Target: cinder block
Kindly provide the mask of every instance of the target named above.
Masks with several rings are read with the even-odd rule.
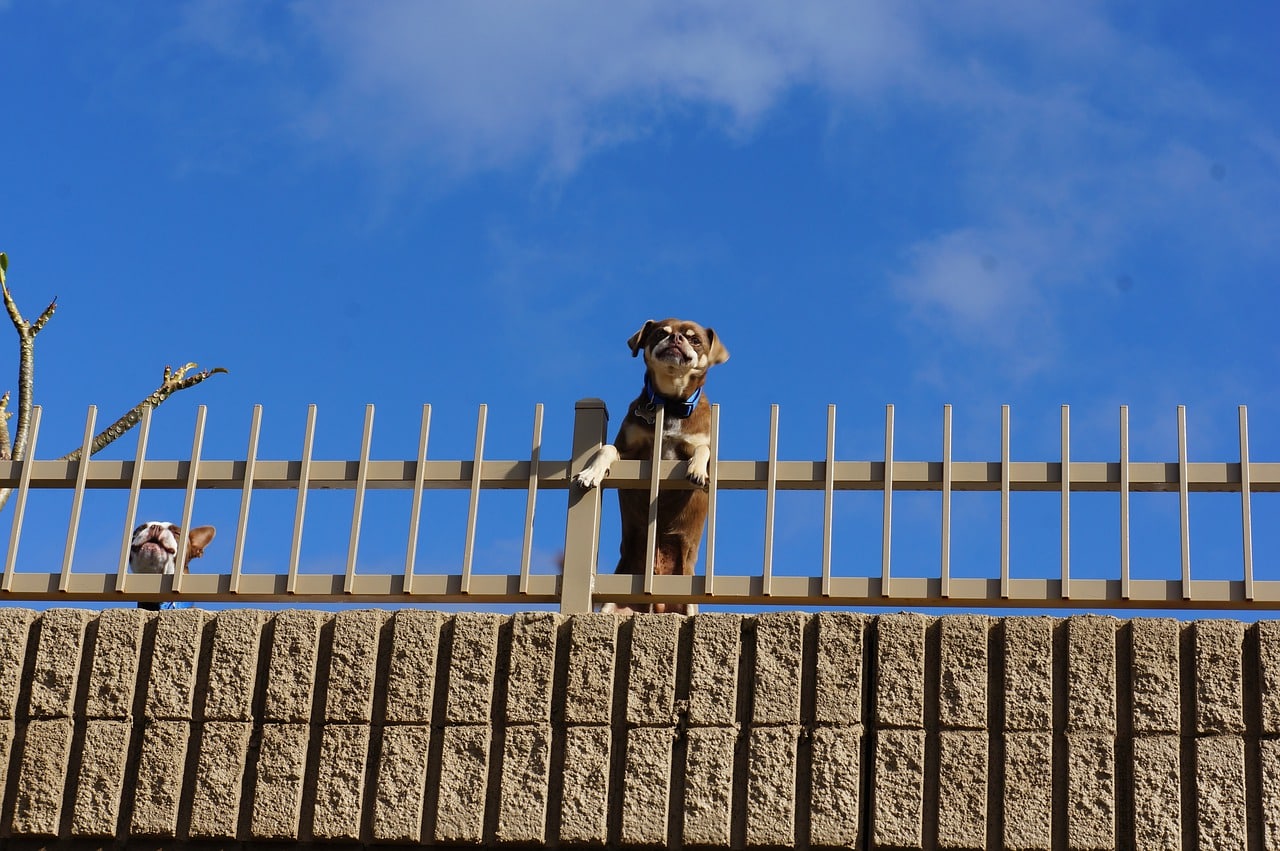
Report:
[[[755,664],[753,684],[752,720],[756,724],[795,724],[800,722],[801,673],[803,665],[804,632],[809,616],[798,612],[774,612],[757,615],[755,619]]]
[[[875,754],[875,774],[872,833],[874,847],[920,848],[922,843],[923,815],[924,754],[925,734],[922,730],[884,729],[877,731],[874,744]]]
[[[423,810],[431,729],[428,725],[383,726],[373,809],[373,839],[380,842],[406,842],[417,843],[421,841]]]
[[[254,839],[285,840],[298,840],[300,833],[299,828],[307,757],[312,726],[303,723],[291,724],[263,724],[257,764],[250,831]]]
[[[444,728],[437,805],[435,840],[439,843],[479,843],[484,837],[484,820],[492,729],[487,726],[457,726]]]
[[[1198,847],[1220,851],[1245,851],[1248,837],[1245,785],[1244,740],[1240,736],[1220,735],[1196,739],[1196,763],[1197,825]]]
[[[925,616],[912,613],[881,615],[877,619],[877,641],[876,718],[878,726],[917,728],[923,727],[924,713],[925,642],[926,631],[931,619]]]
[[[1182,841],[1180,749],[1180,737],[1176,735],[1135,736],[1132,742],[1132,780],[1134,804],[1134,834],[1132,847],[1140,849],[1180,848]]]
[[[332,643],[329,649],[329,673],[325,709],[326,723],[369,723],[372,718],[373,697],[377,679],[377,659],[380,637],[389,613],[382,610],[343,610],[334,617]]]
[[[74,705],[86,628],[95,613],[84,609],[50,609],[41,614],[36,663],[37,674],[31,684],[29,703],[29,717],[47,719],[72,717],[75,713]]]
[[[683,804],[683,844],[688,845],[702,845],[728,847],[731,842],[734,765],[734,756],[738,733],[733,727],[690,727],[686,732],[685,798]]]
[[[1131,644],[1132,696],[1132,723],[1134,732],[1139,734],[1176,733],[1180,730],[1181,707],[1179,682],[1180,660],[1180,623],[1172,619],[1133,618],[1129,623]]]
[[[1196,728],[1198,733],[1242,733],[1244,729],[1243,702],[1243,642],[1245,626],[1242,622],[1219,620],[1199,620],[1193,624],[1194,633],[1196,680]]]
[[[312,720],[312,703],[317,673],[317,664],[322,627],[331,616],[317,611],[288,610],[277,613],[273,619],[270,658],[262,720],[270,722],[305,723]]]
[[[692,726],[732,725],[737,719],[738,676],[741,653],[742,618],[739,614],[697,614],[693,619],[693,631],[690,664],[688,723]]]
[[[1067,730],[1074,732],[1104,732],[1114,735],[1116,728],[1116,638],[1117,622],[1115,618],[1092,615],[1076,615],[1066,620],[1068,649],[1067,654]]]
[[[253,723],[233,721],[206,721],[202,728],[202,737],[192,798],[189,834],[192,838],[213,839],[235,839],[237,835],[241,793]]]
[[[80,837],[115,837],[119,825],[120,807],[132,729],[132,722],[116,720],[88,720],[86,724],[79,775],[77,779],[71,829],[72,835]]]
[[[3,796],[7,794],[8,772],[11,759],[12,748],[15,736],[15,721],[0,718],[0,800],[4,800]]]
[[[993,618],[979,615],[949,615],[940,618],[938,625],[940,641],[939,690],[939,723],[944,727],[969,730],[986,729],[988,697],[988,641]]]
[[[546,838],[546,824],[549,790],[548,786],[552,741],[551,727],[549,723],[508,726],[505,731],[499,811],[496,837],[499,842],[542,844]]]
[[[565,757],[559,839],[561,843],[590,843],[603,844],[607,839],[607,824],[611,743],[611,729],[600,726],[570,727],[565,730]]]
[[[611,720],[619,617],[613,614],[589,613],[571,617],[569,632],[570,646],[564,710],[565,722],[572,724],[608,724]]]
[[[137,771],[130,832],[135,836],[172,837],[176,835],[178,814],[191,722],[150,719],[145,722]],[[164,620],[167,612],[162,612],[159,619]],[[175,619],[189,622],[194,619]]]
[[[26,657],[31,625],[37,617],[35,611],[19,608],[0,608],[0,720],[16,718],[17,704]]]
[[[364,724],[328,724],[323,727],[316,785],[316,795],[312,826],[313,836],[318,839],[356,841],[360,839],[364,782],[370,734],[370,727]]]
[[[817,649],[814,721],[821,724],[858,724],[862,722],[862,700],[864,664],[864,632],[869,619],[865,614],[846,612],[820,612],[814,616],[817,633]]]
[[[1260,742],[1261,802],[1261,810],[1260,814],[1264,833],[1264,848],[1269,850],[1280,848],[1280,741],[1273,739],[1265,739]]]
[[[1068,784],[1067,794],[1068,802],[1067,823],[1069,847],[1083,851],[1107,851],[1116,847],[1116,778],[1113,736],[1099,733],[1067,733]]]
[[[664,845],[667,839],[672,746],[674,732],[673,728],[643,727],[628,730],[626,736],[626,755],[622,802],[620,843],[624,845]]]
[[[795,726],[753,728],[748,735],[746,835],[748,845],[793,845],[795,840],[797,755],[800,728]]]
[[[1272,735],[1280,733],[1280,620],[1258,621],[1255,627],[1259,651],[1259,686],[1261,709],[1262,733]],[[1280,849],[1280,841],[1274,846]]]
[[[534,612],[514,615],[511,620],[511,649],[507,683],[506,722],[513,725],[538,724],[550,721],[558,632],[563,619],[560,615],[548,612]]]
[[[1040,731],[1052,729],[1053,691],[1052,681],[1054,620],[1049,617],[1011,617],[1003,620],[1004,644],[1005,719],[1004,728],[1009,731]]]
[[[193,716],[193,696],[199,663],[204,626],[208,613],[198,609],[160,611],[154,618],[156,625],[144,713],[147,718],[157,720],[190,721]]]
[[[123,719],[132,717],[139,676],[141,649],[144,629],[150,617],[147,612],[135,609],[106,609],[99,613],[84,713],[89,719]]]
[[[475,613],[459,613],[454,619],[446,714],[447,722],[453,724],[487,724],[491,722],[496,675],[499,629],[502,619],[499,615]]]
[[[27,723],[12,823],[14,834],[28,836],[56,836],[58,832],[74,726],[70,717],[44,720],[32,720]]]
[[[939,772],[938,847],[948,849],[973,849],[977,851],[987,848],[988,736],[985,731],[943,731],[939,733]]]
[[[812,734],[810,842],[815,846],[855,847],[858,837],[862,727],[854,725],[847,726],[817,727]]]
[[[1004,833],[1004,847],[1013,851],[1049,851],[1052,846],[1052,734],[1045,732],[1013,732],[1005,734]]]
[[[636,725],[672,725],[674,720],[676,665],[681,625],[685,619],[683,615],[665,614],[647,614],[634,617],[631,622],[632,632],[626,713],[627,722]]]
[[[388,724],[422,725],[431,723],[438,661],[439,637],[445,617],[441,612],[410,609],[395,611],[391,623],[391,658],[386,693],[385,717]]]
[[[205,721],[229,721],[246,722],[254,720],[253,705],[263,626],[267,616],[262,610],[232,610],[218,613],[214,620],[213,643],[204,711]]]

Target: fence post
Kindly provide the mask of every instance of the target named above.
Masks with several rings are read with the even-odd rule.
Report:
[[[560,600],[561,612],[567,614],[591,612],[598,550],[602,500],[602,487],[585,490],[571,483],[568,489],[568,506]],[[586,398],[576,402],[572,452],[569,470],[570,477],[583,470],[606,439],[608,413],[604,401],[596,398]]]

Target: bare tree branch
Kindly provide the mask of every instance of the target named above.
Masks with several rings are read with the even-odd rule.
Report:
[[[6,309],[18,335],[20,352],[18,388],[18,423],[12,437],[12,458],[19,461],[24,455],[28,437],[34,388],[34,338],[45,326],[52,317],[56,309],[56,297],[39,317],[34,325],[24,320],[1,274],[0,284]]]
[[[8,408],[10,394],[7,390],[0,398],[0,460],[10,460],[12,456],[11,438],[8,426],[8,422],[12,415]]]

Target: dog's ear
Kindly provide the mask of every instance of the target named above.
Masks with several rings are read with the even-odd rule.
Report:
[[[213,540],[216,530],[214,526],[200,526],[192,529],[188,539],[185,570],[191,560],[202,556],[204,548]]]
[[[708,354],[708,366],[716,365],[726,362],[729,358],[729,353],[722,343],[720,339],[711,328],[705,328],[710,344]]]
[[[628,342],[633,358],[637,356],[644,343],[648,336],[650,329],[657,323],[653,320],[648,320],[638,331],[629,338]]]

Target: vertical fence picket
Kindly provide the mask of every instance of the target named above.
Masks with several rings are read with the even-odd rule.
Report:
[[[1010,579],[1010,500],[1011,478],[1010,429],[1010,409],[1008,405],[1001,405],[1001,438],[1000,529],[1000,574],[1001,597],[1007,599],[1011,596]]]
[[[1189,494],[1186,419],[1186,407],[1180,404],[1177,408],[1179,500],[1180,518],[1180,542],[1182,573],[1182,596],[1184,600],[1192,600],[1191,569],[1189,535]]]
[[[592,610],[602,504],[602,486],[585,489],[573,483],[572,478],[589,464],[604,443],[608,419],[607,409],[602,399],[590,398],[576,402],[570,462],[567,474],[569,478],[564,547],[564,562],[559,589],[560,611],[564,614],[588,613]]]
[[[529,594],[529,588],[534,527],[538,487],[544,409],[542,403],[535,404],[532,446],[529,464],[529,473],[522,552],[520,567],[519,590],[520,594]]]
[[[414,593],[413,589],[422,503],[424,493],[431,410],[430,404],[424,404],[420,426],[418,451],[414,477],[403,587],[405,594],[410,595]]]
[[[1242,552],[1245,599],[1252,602],[1255,598],[1252,542],[1251,492],[1252,485],[1248,436],[1247,407],[1241,404],[1238,409],[1239,427],[1240,471],[1242,528]]]
[[[766,490],[765,531],[762,579],[762,593],[766,596],[772,595],[773,561],[773,550],[776,509],[778,437],[779,405],[773,404],[771,408]]]
[[[652,449],[649,488],[649,495],[643,587],[643,593],[650,596],[653,592],[653,579],[655,572],[656,546],[660,473],[662,454],[662,438],[665,426],[665,410],[660,404],[655,410],[654,431],[655,436]]]
[[[825,597],[830,596],[831,591],[832,545],[834,501],[836,406],[832,404],[828,406],[823,497],[823,526],[821,576],[821,594]]]
[[[366,407],[354,494],[353,509],[343,587],[344,593],[351,594],[354,590],[360,533],[362,524],[364,500],[366,491],[375,411],[374,405],[367,403]]]
[[[1070,520],[1071,481],[1070,458],[1070,426],[1069,405],[1061,405],[1060,434],[1061,445],[1060,452],[1060,549],[1061,595],[1063,599],[1070,599]]]
[[[709,597],[714,594],[715,562],[715,550],[717,527],[716,521],[718,482],[719,428],[719,404],[711,404],[711,424],[708,493],[708,508],[706,534],[707,544],[705,562],[705,594]]]
[[[477,423],[465,537],[461,581],[461,591],[465,594],[470,592],[471,579],[475,545],[475,536],[478,513],[478,503],[482,474],[485,435],[487,420],[487,404],[480,404],[478,412]]]
[[[250,507],[251,503],[261,425],[262,405],[255,405],[252,414],[244,471],[244,478],[236,534],[233,549],[229,590],[233,593],[237,593],[239,588]]]
[[[182,530],[175,562],[175,572],[172,587],[173,593],[180,593],[182,589],[186,557],[189,547],[189,538],[192,522],[206,420],[207,410],[206,406],[202,405],[197,408],[193,441],[190,459],[188,465],[188,475],[180,526]]]
[[[77,473],[73,496],[63,560],[58,585],[59,591],[68,591],[75,548],[77,540],[89,465],[91,444],[95,429],[97,410],[96,406],[90,405],[87,412],[84,435],[77,465]]]
[[[25,459],[23,459],[13,510],[13,517],[9,545],[6,557],[3,578],[0,582],[0,590],[11,591],[16,565],[16,561],[34,461],[37,440],[41,418],[42,406],[33,406]]]
[[[1119,475],[1120,521],[1120,566],[1121,598],[1127,600],[1131,596],[1130,573],[1130,465],[1128,406],[1123,404],[1120,408],[1120,452]]]
[[[148,442],[153,408],[149,406],[143,406],[138,427],[137,445],[127,501],[123,540],[120,553],[116,582],[116,591],[122,593],[126,590],[129,557],[131,551],[132,535],[137,517],[137,511],[145,463],[146,448]]]
[[[300,561],[300,556],[312,459],[317,412],[317,405],[311,404],[308,409],[304,432],[302,455],[299,466],[298,494],[296,502],[286,588],[289,594],[296,594]]]
[[[951,571],[950,556],[951,539],[952,465],[952,405],[943,404],[943,432],[941,498],[940,593],[943,598],[951,597]]]
[[[886,407],[885,430],[885,443],[883,485],[881,595],[888,598],[892,594],[891,581],[892,504],[893,496],[894,462],[894,406],[889,403]]]

